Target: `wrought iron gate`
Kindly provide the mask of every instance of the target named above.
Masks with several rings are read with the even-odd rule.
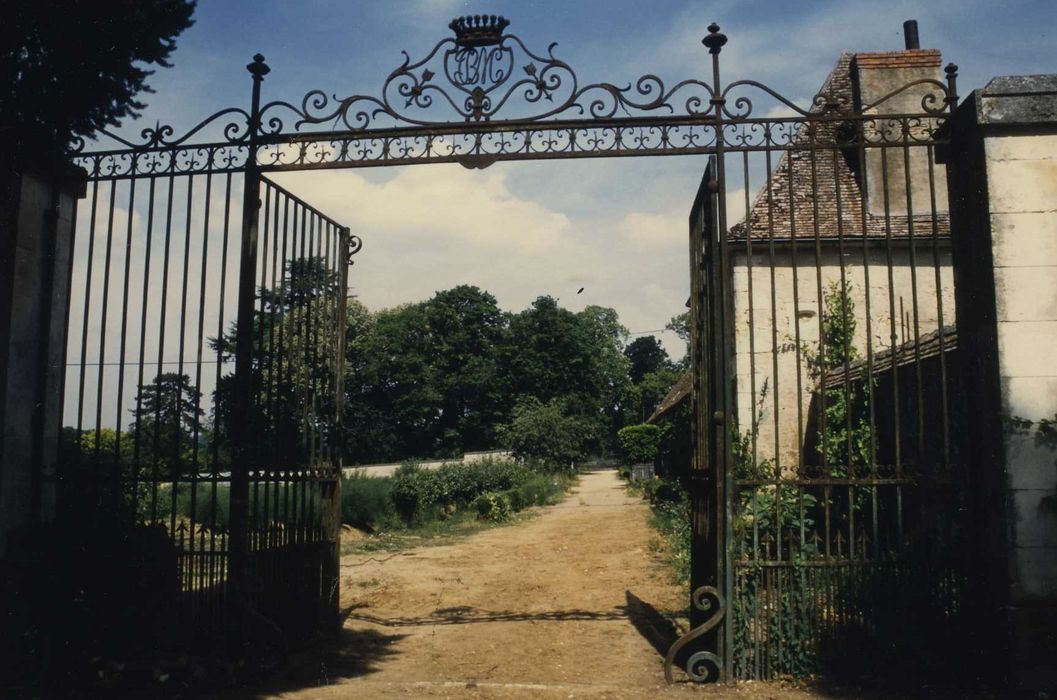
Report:
[[[755,679],[839,669],[849,671],[856,659],[942,663],[961,648],[958,633],[966,623],[963,599],[968,558],[964,514],[967,482],[959,453],[964,397],[959,394],[950,235],[944,176],[935,165],[936,132],[955,100],[952,68],[947,86],[931,78],[912,81],[865,105],[848,79],[850,56],[844,56],[808,111],[766,124],[736,118],[724,124],[691,212],[691,316],[695,414],[690,486],[693,517],[693,629],[669,656],[669,668],[684,645],[703,652],[680,659],[691,677]],[[731,208],[740,209],[735,225],[725,224]]]
[[[81,510],[91,522],[108,521],[106,531],[142,544],[142,561],[130,565],[153,582],[154,608],[176,608],[167,642],[219,639],[254,629],[277,645],[315,633],[323,620],[332,625],[337,617],[338,491],[347,262],[360,243],[354,235],[277,184],[251,173],[179,173],[174,158],[163,172],[92,173],[76,241],[67,374],[62,476],[64,509]]]
[[[259,54],[248,67],[254,81],[251,107],[222,109],[178,138],[168,125],[144,130],[141,144],[119,139],[121,148],[74,154],[92,182],[77,381],[75,454],[104,494],[139,522],[162,526],[176,545],[182,592],[196,595],[205,620],[226,601],[250,601],[291,630],[307,631],[320,612],[332,617],[336,600],[336,540],[346,263],[359,242],[344,229],[261,175],[267,172],[438,163],[484,168],[500,160],[676,155],[711,156],[690,220],[694,455],[692,467],[694,628],[668,655],[698,679],[765,677],[814,669],[837,650],[908,642],[900,626],[912,615],[944,632],[958,623],[964,571],[959,519],[964,481],[957,444],[959,407],[948,221],[942,176],[935,166],[936,130],[956,101],[955,66],[947,66],[947,83],[925,76],[870,96],[850,79],[850,56],[844,56],[818,96],[806,108],[753,80],[721,81],[719,55],[727,40],[714,23],[703,41],[711,56],[711,79],[667,83],[649,74],[628,85],[580,82],[572,68],[549,49],[535,53],[495,15],[453,20],[451,35],[416,62],[407,55],[376,93],[336,98],[312,89],[298,102],[260,102],[261,82],[270,69]],[[146,242],[139,325],[130,325],[131,269],[141,237]],[[113,237],[127,221],[122,290],[111,293]],[[214,415],[207,431],[197,392],[212,385]],[[219,302],[207,298],[208,269],[219,269]],[[242,182],[242,221],[232,226],[232,205]],[[111,337],[108,310],[117,295],[123,303]],[[201,233],[201,262],[191,265],[192,233]],[[164,249],[160,284],[150,265],[159,245]],[[229,231],[241,231],[241,250],[229,256]],[[123,415],[133,404],[136,423],[131,440]],[[105,380],[115,343],[119,345],[116,374]],[[230,528],[218,522],[222,501],[230,505]],[[179,309],[177,331],[165,324],[174,303]],[[170,272],[170,253],[182,256],[182,272]],[[181,494],[190,494],[189,514],[180,511]],[[190,304],[198,331],[186,326]]]

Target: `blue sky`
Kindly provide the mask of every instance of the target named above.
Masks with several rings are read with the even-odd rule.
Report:
[[[556,55],[572,65],[582,80],[625,84],[648,72],[669,81],[706,76],[708,55],[699,42],[711,20],[719,22],[731,40],[723,54],[724,80],[752,78],[802,102],[814,94],[840,51],[901,49],[903,19],[918,19],[923,47],[938,48],[960,67],[961,93],[982,86],[993,75],[1057,72],[1057,48],[1051,31],[1057,21],[1057,3],[1040,0],[1002,3],[952,0],[871,2],[818,0],[687,2],[674,0],[586,2],[415,0],[367,1],[200,0],[195,25],[180,37],[172,68],[155,74],[143,121],[171,123],[178,133],[219,108],[247,105],[250,83],[244,67],[254,53],[262,52],[273,70],[264,83],[264,98],[297,101],[310,89],[321,88],[329,94],[377,93],[386,75],[401,62],[401,48],[417,59],[448,34],[447,21],[460,14],[497,13],[512,19],[511,29],[536,51],[558,41]],[[429,297],[434,290],[460,283],[475,283],[495,293],[504,308],[521,309],[539,294],[553,294],[574,310],[588,303],[614,306],[631,332],[657,329],[682,309],[687,293],[685,217],[704,162],[699,157],[498,164],[484,171],[468,171],[454,164],[286,175],[275,178],[361,234],[366,244],[352,275],[355,291],[371,309]],[[663,340],[678,355],[679,343],[669,334]],[[124,129],[137,132],[144,125],[128,123]]]

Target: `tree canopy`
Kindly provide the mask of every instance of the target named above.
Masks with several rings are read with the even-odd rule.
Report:
[[[0,53],[0,136],[20,139],[19,147],[45,148],[60,154],[75,136],[87,136],[102,128],[119,125],[123,118],[138,116],[145,105],[137,96],[151,90],[146,80],[154,71],[147,66],[167,67],[178,36],[191,25],[196,0],[110,0],[96,3],[83,0],[6,0],[0,31],[3,49]]]
[[[657,370],[671,366],[671,362],[667,352],[656,337],[652,335],[647,335],[636,338],[623,351],[630,364],[628,372],[632,382],[637,383],[641,382],[644,376]]]
[[[351,460],[362,462],[420,457],[442,457],[503,446],[500,430],[514,419],[516,405],[544,406],[577,421],[578,435],[584,439],[584,449],[601,449],[615,444],[615,432],[622,424],[619,400],[628,382],[627,361],[622,352],[627,333],[614,310],[594,305],[576,313],[559,306],[554,298],[543,296],[518,313],[503,312],[492,295],[476,287],[464,285],[438,292],[429,300],[369,314],[360,328],[361,336],[350,343],[345,420],[347,454]]]
[[[264,461],[294,467],[305,461],[305,446],[326,435],[337,407],[333,355],[343,332],[346,350],[341,441],[346,464],[457,456],[463,453],[508,447],[557,467],[590,453],[614,453],[619,428],[645,420],[679,375],[654,337],[627,344],[628,335],[615,310],[595,305],[573,313],[545,295],[514,314],[500,309],[494,295],[469,284],[439,291],[427,300],[372,312],[356,299],[348,300],[345,329],[335,327],[339,282],[320,262],[309,259],[285,266],[283,279],[273,288],[261,290],[254,322],[255,415],[233,415],[233,374],[223,375],[212,396],[212,418],[204,420],[199,393],[187,375],[163,374],[139,388],[128,442],[136,444],[135,459],[169,476],[185,475],[195,468],[226,470],[229,457],[228,435],[234,420],[251,422]],[[237,327],[233,323],[225,334],[209,340],[212,348],[228,359],[233,355]]]

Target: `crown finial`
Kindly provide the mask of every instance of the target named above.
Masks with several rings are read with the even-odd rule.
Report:
[[[456,18],[450,22],[449,27],[455,34],[455,43],[461,47],[475,47],[499,44],[502,39],[503,32],[510,23],[506,18],[495,15],[469,15]]]
[[[708,26],[709,35],[704,38],[702,42],[709,50],[711,54],[718,54],[724,45],[727,43],[728,39],[726,35],[720,32],[720,28],[718,24],[714,22]]]

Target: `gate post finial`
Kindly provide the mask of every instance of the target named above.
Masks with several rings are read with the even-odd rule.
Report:
[[[947,80],[947,91],[946,100],[948,107],[952,113],[958,104],[957,84],[958,66],[951,61],[944,69]]]
[[[268,74],[270,72],[270,68],[265,62],[265,58],[262,54],[258,53],[253,56],[253,61],[249,64],[246,67],[256,81],[262,80],[264,75]]]
[[[708,26],[709,35],[702,39],[702,43],[708,48],[710,53],[715,54],[719,53],[728,40],[727,36],[721,32],[718,24],[714,22]]]
[[[718,23],[712,22],[708,27],[709,34],[702,39],[702,43],[707,47],[711,55],[713,74],[711,103],[716,119],[722,118],[725,101],[720,79],[719,54],[728,39],[726,35],[721,32]]]

